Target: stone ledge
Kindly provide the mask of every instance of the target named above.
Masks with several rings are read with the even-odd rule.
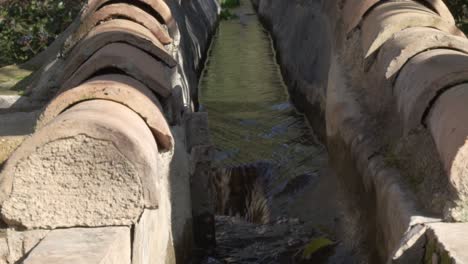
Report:
[[[130,264],[131,259],[130,231],[129,227],[105,227],[103,228],[79,228],[55,230],[51,231],[30,253],[23,262],[25,264],[61,264],[65,263],[70,264],[81,264],[85,263],[90,264]]]
[[[466,238],[468,235],[468,223],[456,223],[434,222],[416,226],[411,233],[408,233],[407,240],[402,246],[403,251],[395,255],[391,262],[404,264],[409,263],[421,263],[444,264],[461,264],[468,263],[468,241]]]

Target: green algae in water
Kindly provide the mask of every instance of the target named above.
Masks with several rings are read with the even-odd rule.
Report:
[[[298,114],[290,103],[275,57],[269,36],[258,20],[250,4],[243,3],[241,7],[232,10],[239,18],[234,20],[221,21],[218,32],[214,39],[210,56],[207,62],[200,84],[200,101],[202,111],[208,112],[211,135],[218,151],[217,160],[219,166],[230,167],[261,161],[266,161],[278,166],[281,174],[288,178],[304,174],[310,174],[323,166],[324,152],[323,147],[315,143],[310,129],[306,124],[302,115]]]
[[[324,234],[313,230],[318,226],[330,233],[322,236],[327,240],[308,241],[313,243],[307,248],[302,244],[296,256],[300,259],[305,248],[305,257],[311,257],[311,263],[315,263],[316,258],[325,250],[325,259],[329,256],[327,251],[329,241],[352,240],[353,247],[361,237],[353,235],[364,233],[353,227],[357,221],[354,215],[349,216],[336,212],[344,211],[341,202],[335,200],[341,198],[336,177],[327,173],[327,154],[325,148],[317,142],[303,115],[297,113],[289,101],[288,93],[277,64],[269,35],[260,23],[249,1],[242,0],[240,7],[231,10],[239,19],[221,20],[218,31],[214,38],[208,59],[199,86],[200,110],[208,112],[210,131],[217,150],[215,163],[218,167],[243,168],[259,165],[271,164],[278,168],[271,179],[266,185],[267,196],[271,199],[271,217],[281,216],[296,217],[306,221],[311,233]],[[223,238],[218,241],[222,252],[233,240],[237,248],[238,224],[220,227]],[[333,258],[342,262],[355,257],[344,243],[337,243],[329,247],[335,252]],[[338,234],[337,224],[350,224],[346,228],[354,231]],[[271,247],[272,241],[266,242],[260,248],[256,246],[253,254],[249,253],[250,260],[259,252],[264,245]],[[228,253],[224,252],[230,258],[238,251],[234,249]],[[287,233],[281,233],[281,237],[289,237]],[[258,175],[254,173],[246,173],[247,176]],[[247,243],[243,250],[251,247]],[[274,237],[276,243],[282,240]],[[270,226],[278,226],[274,221]],[[229,233],[230,228],[234,228],[233,232]],[[367,253],[362,253],[365,259]],[[272,255],[270,250],[267,255]]]

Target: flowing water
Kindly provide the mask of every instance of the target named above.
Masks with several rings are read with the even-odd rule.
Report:
[[[216,148],[216,166],[224,168],[234,168],[251,167],[258,164],[270,166],[274,176],[269,175],[266,193],[271,212],[271,222],[267,233],[278,235],[266,238],[252,231],[259,229],[258,225],[250,228],[248,223],[219,217],[217,222],[218,258],[227,263],[292,263],[290,255],[298,254],[303,246],[315,238],[324,236],[334,242],[334,253],[328,254],[325,261],[297,262],[298,263],[354,263],[352,255],[342,241],[342,226],[347,225],[350,220],[344,217],[339,202],[338,182],[328,166],[326,149],[316,141],[312,131],[305,121],[303,116],[297,112],[289,100],[287,90],[283,82],[270,37],[259,21],[251,5],[247,0],[243,0],[240,7],[232,10],[239,18],[221,21],[213,42],[200,83],[200,110],[208,112],[211,135]],[[268,252],[277,248],[269,248],[266,241],[275,242],[281,247],[295,246],[277,253],[266,253],[268,258],[261,258],[261,250]],[[285,228],[284,232],[277,231],[274,227]],[[284,227],[284,222],[293,224]],[[243,237],[235,241],[236,235]],[[258,244],[258,240],[263,240],[262,244]],[[237,251],[231,248],[238,247]]]

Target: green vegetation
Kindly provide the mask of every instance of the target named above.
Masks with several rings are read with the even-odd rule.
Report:
[[[223,20],[228,20],[238,18],[238,16],[237,15],[232,13],[229,9],[222,9],[220,14],[220,18]]]
[[[220,18],[223,20],[227,20],[234,19],[238,17],[236,14],[232,13],[230,9],[240,6],[240,0],[220,0],[220,2],[222,9],[220,14]]]
[[[220,0],[221,7],[224,9],[227,8],[234,8],[240,6],[240,0]]]
[[[334,242],[327,238],[323,237],[319,237],[314,239],[310,242],[304,247],[302,255],[302,259],[309,260],[311,259],[312,255],[321,250],[322,249],[329,247],[334,245]]]
[[[453,14],[456,20],[458,25],[465,33],[466,34],[468,34],[468,1],[466,0],[446,0],[446,3],[449,8]]]
[[[6,65],[25,62],[43,50],[70,24],[81,8],[83,0],[33,0],[29,1],[19,0],[12,0],[4,2],[0,8],[0,67]]]
[[[23,95],[23,89],[22,85],[16,85],[18,84],[27,77],[31,75],[32,71],[25,69],[20,68],[18,65],[11,65],[0,68],[0,94],[3,95],[14,94]]]

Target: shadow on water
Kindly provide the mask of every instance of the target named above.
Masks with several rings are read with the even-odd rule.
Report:
[[[328,159],[326,149],[319,143],[302,115],[297,113],[290,101],[279,69],[268,33],[261,25],[251,5],[247,0],[243,0],[240,7],[232,10],[238,18],[222,21],[213,42],[199,86],[200,111],[208,112],[211,135],[216,148],[215,164],[219,169],[215,176],[217,217],[217,255],[202,263],[366,263],[357,260],[357,254],[350,243],[344,243],[345,237],[355,237],[358,230],[343,232],[344,228],[353,229],[356,217],[348,214],[342,203],[339,184],[333,172],[328,169]],[[300,256],[305,246],[318,237],[324,237],[334,242],[308,260],[302,260]],[[258,228],[268,230],[262,233]]]

